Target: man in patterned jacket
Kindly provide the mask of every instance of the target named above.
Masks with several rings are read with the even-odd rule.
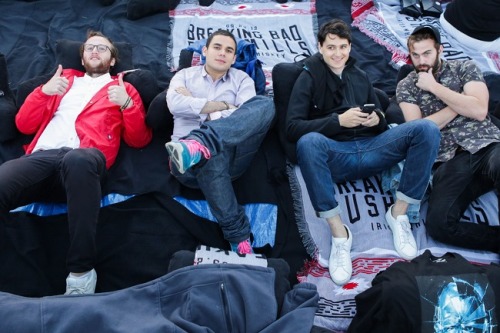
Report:
[[[407,43],[414,69],[407,77],[399,82],[396,92],[397,100],[407,121],[424,118],[434,121],[441,130],[441,138],[440,149],[434,167],[433,185],[429,201],[426,224],[429,234],[438,241],[469,248],[500,252],[500,227],[483,224],[460,222],[460,218],[470,203],[481,195],[493,189],[500,190],[500,131],[492,122],[488,114],[488,90],[481,72],[472,60],[458,60],[446,61],[439,58],[444,49],[441,44],[439,31],[431,25],[424,25],[416,28],[409,37]]]

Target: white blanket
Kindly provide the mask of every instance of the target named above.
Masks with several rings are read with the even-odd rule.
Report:
[[[209,34],[218,29],[226,29],[230,31],[239,39],[244,39],[256,45],[258,58],[263,64],[263,68],[266,75],[266,86],[272,88],[271,71],[274,66],[281,62],[294,62],[296,57],[302,58],[302,54],[310,55],[317,52],[316,32],[317,28],[317,22],[315,1],[290,2],[282,4],[272,1],[255,0],[251,1],[230,1],[218,0],[210,6],[204,7],[184,0],[173,10],[169,11],[172,27],[172,38],[169,42],[167,60],[170,68],[175,71],[179,64],[180,51],[193,42],[202,39],[208,38]]]
[[[447,34],[442,28],[438,18],[427,16],[416,18],[398,13],[401,9],[399,1],[387,0],[382,1],[362,0],[356,0],[352,2],[351,13],[353,20],[352,25],[371,38],[376,42],[387,48],[392,54],[392,64],[397,68],[401,67],[404,63],[409,63],[408,53],[406,45],[407,38],[416,27],[422,24],[430,24],[438,28],[440,32],[442,44],[444,48],[442,57],[447,60],[462,59],[472,59],[477,63],[483,72],[491,72],[500,73],[500,50],[497,52],[480,52],[468,48]]]
[[[331,246],[331,232],[324,219],[316,217],[299,167],[289,165],[289,174],[294,200],[296,218],[304,243],[314,260],[306,265],[305,269],[299,277],[299,281],[314,283],[318,288],[320,295],[320,306],[315,318],[316,325],[337,331],[343,331],[347,329],[356,311],[354,297],[371,286],[371,282],[377,273],[385,269],[395,262],[402,260],[394,250],[392,233],[385,221],[386,210],[394,201],[391,195],[383,192],[380,179],[376,177],[335,185],[336,197],[343,212],[341,216],[344,223],[348,224],[353,236],[351,255],[353,266],[353,274],[351,280],[342,287],[337,286],[330,278],[327,265]],[[440,256],[448,252],[457,252],[473,263],[484,263],[499,262],[498,254],[482,251],[469,250],[439,243],[427,236],[423,219],[418,223],[412,223],[412,230],[419,248],[419,255],[427,248],[435,255]],[[498,199],[493,190],[475,201],[464,214],[463,221],[474,223],[480,222],[498,226]],[[426,204],[423,203],[420,210],[420,216],[425,218]]]

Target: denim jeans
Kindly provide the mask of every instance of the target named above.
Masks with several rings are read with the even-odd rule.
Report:
[[[377,174],[406,159],[399,186],[396,194],[397,198],[412,204],[420,203],[428,184],[432,166],[436,158],[439,146],[440,138],[439,128],[432,122],[428,120],[415,120],[392,128],[374,137],[342,142],[336,141],[318,133],[313,132],[305,135],[298,141],[297,148],[298,162],[313,206],[319,217],[329,218],[342,213],[335,198],[334,183],[366,178]]]
[[[88,271],[94,267],[96,248],[95,238],[101,199],[101,186],[107,173],[105,158],[101,151],[94,148],[77,149],[61,148],[35,152],[6,162],[0,166],[0,215],[7,215],[11,209],[34,202],[67,202],[70,243],[67,256],[67,267],[69,271],[77,273]]]
[[[246,171],[259,148],[271,125],[275,115],[273,99],[257,95],[240,106],[241,107],[228,117],[206,122],[198,129],[192,131],[183,139],[194,139],[201,143],[208,148],[212,157],[187,170],[185,174],[180,174],[175,167],[170,171],[185,186],[201,189],[209,205],[223,232],[224,237],[228,242],[237,243],[250,237],[250,224],[243,208],[238,203],[232,185],[232,181],[238,178]]]
[[[440,165],[434,173],[432,190],[430,194],[426,222],[426,228],[430,236],[439,241],[457,246],[481,250],[485,250],[500,253],[500,227],[480,223],[460,222],[462,215],[471,202],[483,194],[493,189],[500,190],[500,143],[493,143],[473,154],[466,151],[458,152],[454,158]]]

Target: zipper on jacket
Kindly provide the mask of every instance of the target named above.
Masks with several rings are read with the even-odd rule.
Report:
[[[224,309],[225,316],[228,332],[233,332],[231,323],[229,306],[227,296],[225,289],[224,283],[221,283],[220,285],[221,295],[222,293],[222,298]]]

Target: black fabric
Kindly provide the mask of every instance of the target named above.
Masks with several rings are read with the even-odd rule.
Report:
[[[114,3],[115,0],[100,0],[100,3],[105,6],[108,6]]]
[[[109,171],[107,181],[104,185],[103,193],[134,193],[143,194],[119,204],[101,209],[97,232],[98,253],[95,267],[98,274],[98,292],[120,289],[158,277],[166,273],[170,256],[178,250],[194,250],[198,243],[229,250],[229,244],[225,241],[217,224],[194,215],[171,197],[180,194],[190,199],[203,198],[199,191],[182,187],[168,172],[168,158],[163,139],[155,137],[148,146],[140,150],[122,144],[116,162]],[[64,214],[50,217],[38,217],[23,212],[9,215],[8,222],[0,224],[0,271],[9,273],[0,275],[0,290],[28,296],[40,296],[62,293],[67,272],[65,266],[65,254],[68,246],[67,219]],[[290,266],[289,280],[291,284],[297,283],[296,274],[309,257],[304,249],[294,218],[293,202],[285,170],[285,159],[275,133],[270,131],[249,170],[233,184],[240,203],[265,202],[276,203],[278,207],[277,233],[274,247],[267,246],[257,250],[270,258],[283,258]]]
[[[181,0],[128,0],[127,9],[127,18],[131,20],[136,20],[141,18],[159,13],[165,13],[169,10],[175,8],[180,1]]]
[[[467,303],[482,310],[484,304],[486,313],[483,321],[478,320],[476,328],[485,329],[487,324],[496,324],[492,321],[487,322],[491,310],[498,320],[500,313],[498,305],[500,301],[500,267],[495,265],[477,266],[470,263],[457,253],[447,253],[441,257],[436,257],[427,249],[423,254],[417,257],[410,262],[397,262],[377,275],[372,282],[372,287],[359,294],[355,298],[357,311],[349,327],[348,332],[365,333],[406,333],[435,332],[433,325],[436,323],[435,313],[438,318],[454,307],[439,302],[438,297],[447,285],[457,284],[456,293],[448,293],[450,301],[459,304],[470,301],[475,297],[475,302]],[[461,316],[453,317],[454,314],[449,316],[449,321],[437,323],[438,327],[453,327],[448,325],[458,325],[458,321],[452,319],[468,317],[464,308]],[[466,327],[472,329],[472,322],[463,323]],[[463,295],[460,300],[454,295]],[[480,296],[484,292],[484,299]],[[460,312],[459,308],[455,309]]]
[[[272,73],[273,84],[274,100],[277,117],[277,129],[279,137],[279,140],[285,152],[288,159],[293,163],[297,163],[296,150],[296,144],[288,140],[286,136],[286,116],[290,98],[294,84],[303,69],[303,61],[292,63],[280,63],[274,66]]]
[[[56,42],[56,64],[61,64],[63,68],[69,68],[81,71],[85,71],[81,61],[80,50],[80,46],[82,45],[82,41],[77,41],[71,40],[61,39]],[[132,56],[132,48],[129,43],[121,42],[113,42],[113,43],[118,50],[118,62],[111,69],[109,74],[114,75],[123,71],[133,69]]]
[[[13,97],[10,91],[0,89],[0,143],[6,142],[15,138],[16,138],[19,132],[18,132],[14,122],[15,115],[17,112],[17,108]],[[1,73],[1,67],[0,70]]]
[[[182,194],[189,198],[201,198],[200,192],[184,188],[168,173],[168,157],[164,145],[171,135],[172,119],[163,96],[159,93],[156,117],[149,118],[157,100],[153,99],[148,109],[147,122],[155,128],[153,141],[144,149],[133,149],[122,143],[115,165],[109,170],[103,193],[135,193],[135,198],[101,209],[97,232],[97,254],[98,291],[116,290],[147,281],[165,274],[172,254],[180,250],[194,250],[199,243],[229,249],[229,244],[223,239],[217,224],[194,215],[171,197],[176,194]],[[0,52],[6,55],[9,87],[17,100],[22,100],[37,86],[46,82],[57,67],[56,44],[57,40],[83,41],[89,28],[103,32],[115,42],[128,43],[132,49],[132,68],[151,70],[162,93],[173,74],[167,64],[167,45],[171,31],[171,23],[167,12],[150,15],[139,20],[127,20],[128,0],[117,0],[105,7],[100,1],[59,0],[29,1],[0,1],[0,11],[7,14],[0,21]],[[7,223],[0,223],[0,289],[28,296],[39,296],[63,293],[66,275],[65,258],[68,245],[67,216],[38,217],[28,213],[9,214]],[[290,267],[289,282],[297,283],[296,274],[302,268],[305,260],[310,259],[305,250],[295,220],[293,203],[285,169],[285,156],[275,127],[269,134],[246,174],[234,184],[239,200],[243,203],[254,202],[260,198],[278,205],[277,233],[274,247],[267,246],[259,250],[269,258],[284,258]],[[353,27],[353,56],[357,58],[359,66],[369,74],[375,86],[389,93],[395,90],[396,71],[390,66],[390,52]],[[351,0],[328,1],[320,0],[316,2],[319,24],[335,16],[351,22]],[[4,160],[22,155],[22,145],[30,139],[21,136],[0,144],[0,159]],[[49,75],[24,89],[24,93],[18,90],[20,83],[44,75]]]
[[[500,4],[499,0],[484,0],[480,1],[472,0],[454,0],[447,5],[444,14],[444,18],[456,29],[473,38],[484,41],[492,41],[500,37],[500,26],[499,22]]]
[[[417,18],[421,16],[422,15],[422,11],[420,5],[420,1],[418,0],[400,0],[401,9],[399,13],[403,14]]]
[[[36,88],[41,85],[45,84],[53,76],[55,72],[50,73],[34,77],[28,80],[21,82],[18,87],[16,97],[16,101],[18,108],[22,105],[29,94]]]
[[[124,81],[128,82],[134,86],[139,93],[146,110],[148,110],[150,104],[160,91],[155,75],[149,70],[143,69],[127,72],[124,76]]]
[[[146,117],[146,122],[148,126],[152,128],[155,134],[160,137],[166,142],[170,141],[170,136],[173,131],[173,116],[170,112],[166,100],[166,89],[157,95],[153,100],[150,105]]]
[[[420,0],[421,4],[422,11],[422,15],[425,16],[439,17],[443,12],[442,8],[441,3],[435,0]]]

